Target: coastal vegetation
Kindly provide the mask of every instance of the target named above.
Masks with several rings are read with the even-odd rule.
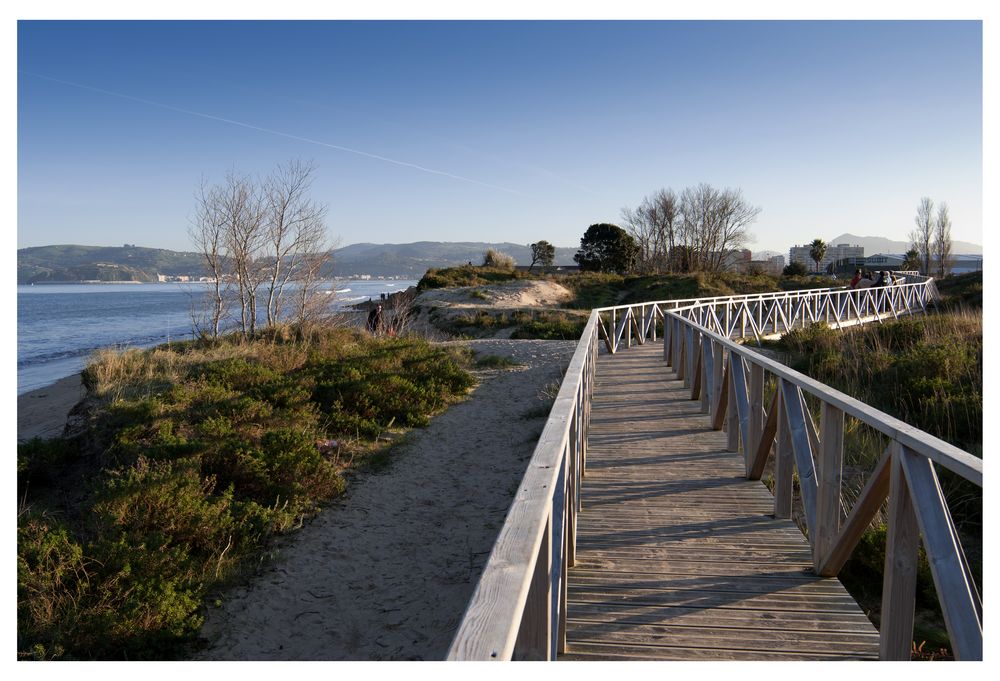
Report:
[[[274,537],[297,527],[311,514],[344,491],[350,473],[368,465],[383,466],[393,440],[405,429],[427,425],[429,418],[462,397],[473,384],[470,353],[462,348],[435,346],[415,338],[376,338],[350,330],[276,326],[248,341],[236,336],[174,344],[149,350],[100,353],[83,373],[88,393],[87,425],[72,437],[31,441],[18,447],[18,657],[22,659],[168,659],[180,655],[200,625],[207,598],[267,561]]]

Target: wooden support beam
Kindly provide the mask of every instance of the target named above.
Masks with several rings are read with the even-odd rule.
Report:
[[[931,461],[901,447],[899,457],[914,506],[917,520],[951,641],[957,660],[983,660],[983,639],[982,624],[975,599],[978,595],[967,580],[959,542],[952,530],[953,525],[944,495]]]
[[[760,480],[777,431],[780,396],[780,391],[776,390],[763,427],[761,437],[754,444],[754,455],[750,465],[749,479]]]
[[[893,443],[890,467],[890,482],[888,528],[881,613],[880,642],[880,660],[909,660],[911,655],[913,630],[919,537],[917,520],[912,500],[900,459],[901,447],[898,443]]]
[[[722,372],[717,382],[717,400],[714,404],[712,411],[712,428],[717,431],[722,429],[729,415],[730,377],[732,358],[732,352],[729,353],[729,361],[724,357],[720,347],[720,352],[716,358],[717,366]],[[730,433],[727,444],[732,444],[734,433]],[[736,449],[727,446],[728,451],[736,451]]]
[[[751,361],[750,366],[749,390],[747,392],[749,403],[749,409],[747,413],[748,430],[744,430],[744,454],[748,477],[751,469],[751,460],[756,454],[755,448],[761,440],[763,434],[764,416],[763,394],[764,384],[764,372],[763,367]],[[745,437],[749,433],[749,438]]]
[[[782,402],[788,441],[798,474],[800,492],[810,539],[814,537],[816,525],[816,501],[818,485],[810,441],[806,431],[806,415],[803,408],[803,402],[800,389],[792,383],[782,380],[780,384],[782,391]]]
[[[835,577],[849,558],[855,547],[888,495],[890,479],[891,448],[887,448],[869,478],[843,525],[836,539],[824,557],[818,571],[822,577]]]
[[[690,400],[699,400],[702,388],[703,370],[702,366],[703,358],[703,354],[701,351],[701,340],[700,333],[691,328],[691,334],[692,338],[690,346],[692,357],[689,363],[692,365],[691,387]]]
[[[819,572],[822,561],[832,550],[840,528],[841,497],[843,459],[843,441],[845,420],[843,411],[824,402],[821,413],[822,445],[818,451],[822,451],[818,464],[819,469],[816,513],[817,524],[814,530],[813,551],[814,568]]]
[[[745,468],[749,476],[751,455],[757,442],[750,433],[751,410],[747,395],[746,378],[743,358],[737,354],[732,353],[732,358],[730,364],[731,374],[732,398],[735,403],[737,415],[737,421],[740,437],[743,443],[744,461]]]
[[[814,457],[817,457],[817,467],[819,464],[818,457],[821,456],[821,452],[820,441],[815,422],[809,409],[803,391],[799,390],[799,396],[805,418],[805,422],[806,430]]]
[[[700,395],[701,407],[701,412],[707,415],[710,411],[710,405],[715,386],[714,381],[714,358],[711,338],[703,334],[701,341],[702,356],[701,375],[701,391]]]
[[[537,555],[526,602],[512,657],[515,660],[549,660],[552,643],[551,578],[551,541],[553,532],[553,520],[550,511],[540,547]]]
[[[712,389],[710,396],[710,413],[714,416],[717,411],[720,411],[719,405],[722,400],[723,389],[722,382],[725,362],[724,361],[724,349],[721,343],[712,340],[711,345],[713,358],[713,362],[712,366],[713,370]],[[722,428],[721,423],[718,429]]]
[[[777,394],[777,445],[774,469],[774,518],[791,518],[793,480],[793,454],[792,435],[784,403],[785,399],[783,385],[785,381],[778,379]]]

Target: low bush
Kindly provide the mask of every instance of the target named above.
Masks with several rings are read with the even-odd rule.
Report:
[[[418,292],[431,289],[476,286],[506,282],[525,278],[526,274],[510,267],[481,266],[465,265],[456,267],[440,269],[434,268],[428,269],[417,285]]]
[[[490,247],[484,254],[482,266],[484,267],[505,270],[513,270],[515,265],[515,261],[513,257],[507,254]]]

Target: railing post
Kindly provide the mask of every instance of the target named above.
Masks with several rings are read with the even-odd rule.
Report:
[[[844,418],[844,411],[824,402],[822,406],[820,427],[821,433],[816,517],[817,525],[813,544],[814,566],[817,571],[832,548],[839,532],[840,524],[840,504],[842,477]]]
[[[701,393],[699,396],[701,399],[701,414],[707,414],[711,408],[712,399],[712,395],[715,391],[715,384],[712,382],[715,378],[715,358],[712,353],[712,339],[701,333]]]
[[[911,655],[914,617],[918,551],[918,529],[916,515],[900,459],[902,453],[900,444],[893,442],[890,466],[890,480],[888,524],[881,616],[880,645],[880,660],[909,660]]]
[[[743,371],[741,358],[730,350],[728,354],[728,361],[729,379],[727,389],[729,394],[727,406],[726,426],[727,438],[727,450],[736,453],[739,449],[740,435],[740,425],[736,389],[737,381],[733,374],[737,371]],[[744,442],[744,450],[749,449],[749,445]]]
[[[529,591],[515,645],[513,659],[518,660],[548,660],[550,656],[552,631],[551,586],[551,541],[553,533],[553,521],[551,505],[531,580]]]
[[[663,359],[667,366],[673,367],[673,361],[671,345],[672,339],[672,320],[670,320],[664,311],[662,315],[663,321]]]
[[[745,463],[748,477],[756,449],[763,435],[764,415],[763,393],[764,389],[764,371],[762,366],[750,361],[749,403],[750,409],[749,436],[750,442],[743,444]]]
[[[712,393],[710,397],[710,413],[714,415],[719,407],[721,398],[723,370],[724,366],[723,359],[724,347],[719,343],[714,340],[710,340],[713,353],[713,359],[712,366],[713,370]]]
[[[693,325],[685,325],[685,354],[686,363],[684,375],[684,387],[690,389],[695,366],[695,333]]]
[[[612,354],[614,354],[618,349],[617,317],[617,309],[614,307],[611,311],[611,325],[610,329],[612,349]]]
[[[672,351],[673,357],[671,365],[676,375],[677,380],[683,379],[684,373],[684,357],[683,353],[684,337],[680,318],[671,318],[672,332]]]
[[[793,478],[793,454],[790,429],[784,403],[783,386],[784,381],[779,378],[777,382],[778,399],[775,404],[777,411],[777,447],[774,468],[774,517],[787,519],[791,517]]]

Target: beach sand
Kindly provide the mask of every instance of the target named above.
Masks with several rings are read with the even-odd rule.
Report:
[[[480,383],[470,398],[433,419],[428,428],[411,431],[386,471],[355,476],[345,496],[279,544],[279,557],[253,581],[224,595],[220,606],[209,605],[202,633],[208,645],[195,659],[212,660],[436,660],[444,659],[546,420],[543,391],[553,394],[572,355],[576,342],[481,340],[467,342],[479,355],[505,355],[525,364],[521,368],[480,372]]]
[[[86,395],[79,373],[58,381],[53,385],[17,395],[17,438],[19,442],[37,437],[45,439],[60,436],[65,428],[69,411]]]

